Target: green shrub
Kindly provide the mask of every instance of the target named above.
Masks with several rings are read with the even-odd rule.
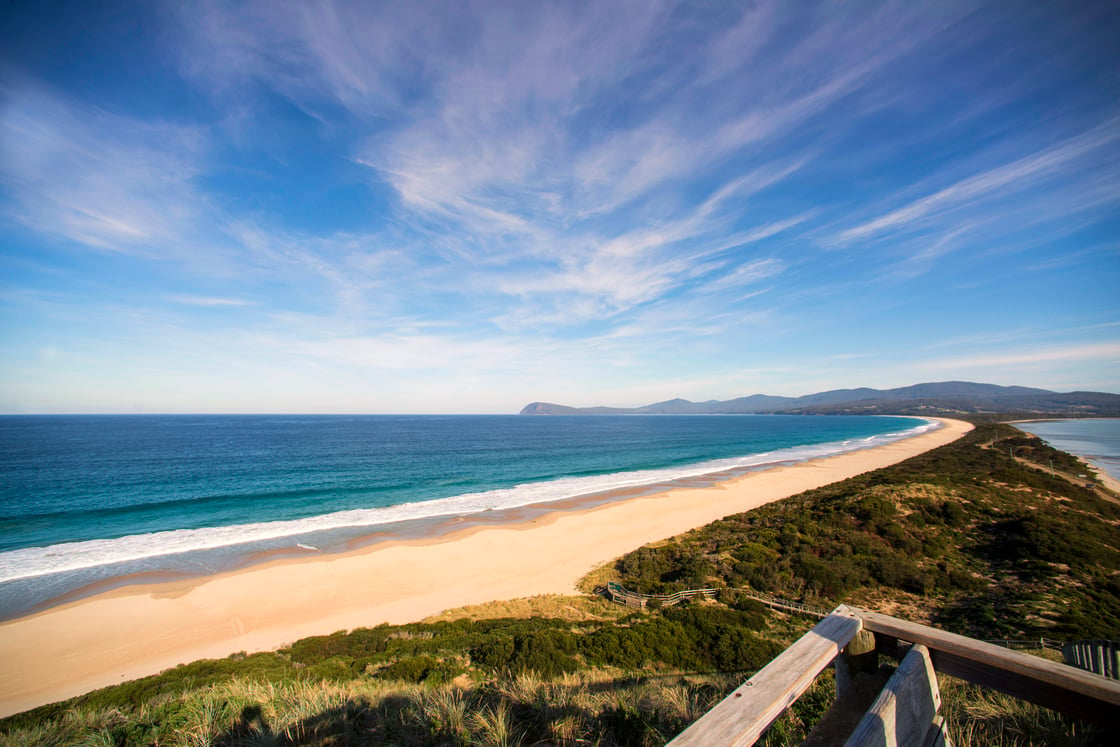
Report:
[[[403,682],[438,684],[450,681],[462,671],[460,667],[448,662],[438,660],[430,656],[421,655],[397,661],[379,670],[375,674],[379,679],[405,681]]]
[[[507,637],[496,637],[477,646],[470,651],[472,661],[493,671],[503,671],[515,674],[533,672],[545,677],[554,677],[564,673],[575,671],[580,667],[572,654],[577,650],[574,635],[568,632],[552,630],[534,632]]]

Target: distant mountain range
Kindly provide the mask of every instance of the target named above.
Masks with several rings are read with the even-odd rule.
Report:
[[[1036,388],[953,381],[921,384],[886,390],[866,388],[834,390],[797,397],[770,396],[760,394],[724,401],[691,402],[680,398],[636,408],[598,407],[577,408],[542,402],[531,403],[521,410],[521,415],[679,414],[855,414],[998,415],[1086,417],[1120,417],[1120,395],[1096,392],[1078,392],[1062,393]]]

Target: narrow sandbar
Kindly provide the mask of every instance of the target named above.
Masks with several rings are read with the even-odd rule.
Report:
[[[459,606],[551,593],[574,593],[576,582],[591,569],[638,547],[798,493],[890,465],[955,440],[973,428],[966,422],[942,419],[942,428],[891,444],[742,475],[706,487],[676,487],[663,492],[510,518],[504,523],[474,525],[427,539],[389,540],[344,553],[280,559],[209,577],[119,588],[0,624],[0,717],[200,659],[277,648],[303,637],[380,624],[410,622]]]

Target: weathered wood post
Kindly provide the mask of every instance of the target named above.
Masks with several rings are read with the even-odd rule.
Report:
[[[929,744],[948,745],[949,741],[939,716],[941,701],[937,676],[928,650],[923,644],[914,644],[875,701],[865,714],[846,743],[844,747],[904,747]]]
[[[842,697],[856,675],[862,673],[874,674],[878,668],[878,656],[874,634],[869,630],[861,629],[854,636],[834,662],[837,697]]]

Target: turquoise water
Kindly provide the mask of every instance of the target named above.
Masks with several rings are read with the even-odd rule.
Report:
[[[1017,427],[1038,436],[1055,448],[1080,456],[1101,469],[1115,479],[1120,480],[1120,419],[1077,419],[1016,423]]]
[[[0,427],[0,617],[19,614],[79,589],[142,572],[206,574],[243,564],[260,553],[332,551],[375,532],[422,533],[454,517],[498,516],[492,512],[733,470],[749,470],[872,446],[933,425],[916,418],[773,416],[613,416],[591,417],[459,416],[3,416]]]

